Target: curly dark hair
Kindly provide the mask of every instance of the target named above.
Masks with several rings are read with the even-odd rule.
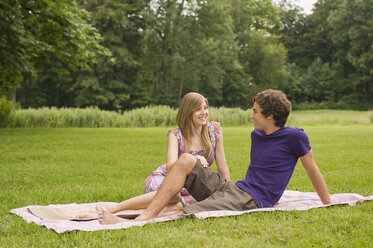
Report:
[[[285,94],[282,91],[269,89],[260,92],[253,98],[253,102],[256,102],[262,109],[262,113],[266,118],[272,114],[276,126],[280,127],[284,126],[290,113],[291,109],[291,102],[287,98]]]

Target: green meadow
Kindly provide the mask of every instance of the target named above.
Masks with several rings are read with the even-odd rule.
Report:
[[[30,205],[40,205],[113,201],[117,202],[142,193],[144,180],[151,171],[166,161],[166,135],[169,127],[149,127],[145,128],[0,128],[0,247],[213,247],[373,247],[373,201],[361,203],[351,206],[336,206],[305,211],[252,213],[240,216],[205,219],[185,218],[181,220],[152,224],[120,230],[108,230],[93,232],[74,232],[59,234],[40,226],[25,221],[18,216],[9,214],[9,210]],[[353,112],[314,112],[300,111],[292,114],[288,122],[293,126],[302,127],[309,136],[316,161],[326,180],[330,193],[356,193],[364,196],[373,195],[373,126],[370,122],[367,112],[353,115]],[[231,127],[223,125],[225,151],[231,174],[232,181],[243,179],[249,162],[251,123],[245,126]],[[313,187],[299,162],[287,190],[313,191]]]

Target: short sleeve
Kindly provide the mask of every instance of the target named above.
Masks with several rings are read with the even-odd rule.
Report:
[[[170,133],[173,133],[176,137],[178,141],[179,145],[179,149],[178,156],[180,156],[184,151],[184,144],[182,136],[182,133],[180,128],[175,128],[173,129],[168,131],[167,135],[168,137]]]
[[[311,147],[308,136],[307,135],[304,131],[303,129],[298,129],[295,133],[293,141],[293,148],[295,153],[298,158],[303,156],[307,154],[311,149]]]
[[[214,132],[216,140],[216,141],[220,138],[222,131],[222,130],[221,126],[219,122],[212,122],[214,128]]]
[[[181,137],[181,132],[180,128],[174,128],[172,129],[167,132],[167,136],[169,136],[170,133],[172,133],[176,136],[179,141]]]

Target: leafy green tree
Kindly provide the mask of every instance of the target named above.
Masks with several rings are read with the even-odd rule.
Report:
[[[267,33],[267,32],[263,30],[252,32],[252,36],[250,37],[246,51],[246,66],[248,74],[252,75],[254,83],[262,88],[278,88],[280,89],[285,86],[287,78],[286,63],[286,50],[281,44],[276,41],[276,37]]]
[[[88,62],[97,62],[96,57],[98,54],[109,55],[109,51],[99,44],[102,39],[96,29],[89,24],[89,16],[88,12],[80,8],[74,0],[58,0],[54,1],[48,0],[11,0],[13,1],[0,0],[0,90],[0,94],[4,94],[11,89],[18,85],[21,80],[24,73],[34,76],[42,71],[47,63],[51,65],[51,54],[57,59],[63,63],[71,70],[76,70],[82,67],[88,67]]]
[[[162,0],[100,0],[88,1],[78,0],[82,7],[91,12],[93,25],[97,28],[104,38],[103,45],[109,48],[113,55],[112,59],[102,56],[96,56],[97,63],[74,73],[55,56],[49,54],[49,60],[53,66],[47,66],[45,71],[37,80],[26,77],[18,94],[24,99],[23,106],[75,106],[82,107],[94,105],[104,109],[124,110],[151,104],[161,104],[176,106],[183,95],[190,91],[198,91],[205,95],[213,106],[249,107],[251,97],[259,90],[268,87],[284,89],[288,75],[285,69],[286,63],[286,49],[281,45],[279,36],[273,32],[280,21],[278,9],[273,6],[271,1],[239,0],[212,0],[204,1],[184,0],[180,1]]]
[[[288,63],[292,64],[293,63],[303,68],[307,68],[311,64],[313,60],[312,52],[313,50],[311,41],[304,36],[309,32],[309,22],[307,18],[300,7],[291,3],[286,0],[284,0],[279,3],[280,11],[279,15],[282,23],[275,25],[275,33],[280,36],[280,40],[281,42],[287,50],[288,59]]]
[[[227,102],[226,98],[231,98],[235,95],[228,95],[229,92],[226,89],[227,85],[236,84],[240,85],[242,80],[240,76],[243,67],[239,64],[238,57],[239,48],[234,36],[234,25],[230,10],[231,6],[229,1],[210,1],[202,6],[197,12],[198,18],[198,26],[192,29],[197,31],[191,33],[199,37],[195,44],[194,52],[200,60],[194,61],[194,71],[197,71],[198,79],[197,78],[198,87],[198,91],[207,96],[211,104],[215,106],[220,106]],[[232,81],[233,78],[238,81]]]
[[[330,87],[333,81],[333,76],[331,72],[330,67],[328,63],[322,63],[322,59],[318,58],[307,68],[306,74],[302,78],[302,84],[305,98],[304,101],[313,102],[334,101],[334,93],[338,93],[333,91],[334,89]]]
[[[74,95],[72,91],[73,80],[74,80],[72,76],[74,72],[71,72],[62,62],[55,58],[51,57],[51,63],[45,65],[44,71],[39,73],[36,78],[30,75],[25,73],[19,87],[17,89],[17,100],[22,107],[31,107],[35,108],[44,106],[69,107],[74,106]]]
[[[147,84],[152,86],[152,93],[155,103],[168,104],[176,106],[182,95],[189,91],[198,91],[207,96],[212,105],[220,105],[222,101],[222,90],[223,82],[226,71],[237,66],[237,49],[234,39],[230,14],[227,10],[228,5],[227,1],[157,1],[156,8],[149,8],[144,15],[146,25],[144,31],[145,36],[144,43],[144,57],[140,60],[143,67],[140,73],[144,76],[140,80],[146,80]]]
[[[80,73],[79,74],[73,87],[76,95],[76,105],[80,106],[95,105],[107,109],[126,109],[145,105],[149,103],[149,97],[145,94],[148,90],[137,83],[137,75],[140,68],[139,57],[142,57],[141,43],[143,38],[142,30],[144,29],[143,11],[148,5],[150,1],[134,1],[106,0],[86,1],[80,0],[81,6],[92,13],[92,23],[100,32],[104,38],[104,45],[109,48],[113,55],[112,59],[100,56],[99,63],[95,65],[94,70]],[[94,96],[93,99],[89,96]]]
[[[365,0],[361,1],[355,0],[350,1],[340,0],[319,0],[315,5],[313,13],[305,18],[296,9],[282,8],[281,13],[281,19],[284,27],[277,32],[282,36],[282,40],[285,46],[289,51],[289,64],[288,69],[291,74],[290,81],[286,89],[287,93],[299,102],[325,102],[323,106],[345,108],[365,109],[372,105],[372,66],[373,51],[371,45],[373,29],[372,0]]]
[[[25,81],[22,82],[22,88],[16,93],[23,98],[28,98],[27,95],[44,95],[44,105],[39,101],[32,105],[22,104],[24,106],[69,106],[84,107],[93,105],[101,108],[114,110],[131,108],[146,105],[150,102],[147,88],[137,83],[137,75],[140,65],[137,58],[142,57],[141,42],[143,36],[141,32],[143,24],[141,12],[148,1],[121,1],[117,0],[107,1],[78,1],[81,7],[91,12],[92,19],[91,23],[101,33],[104,38],[103,45],[112,51],[112,57],[102,56],[96,56],[97,64],[90,63],[90,68],[85,68],[78,71],[67,74],[57,73],[56,67],[48,67],[42,75],[38,79],[33,81],[34,88],[32,94],[24,89],[28,88]],[[60,69],[69,70],[63,64]],[[54,64],[59,65],[57,60]],[[30,102],[35,101],[33,97]]]
[[[315,3],[314,10],[312,15],[308,16],[307,21],[308,27],[308,32],[304,36],[303,41],[308,44],[308,54],[304,55],[308,57],[313,61],[319,57],[323,62],[331,62],[336,51],[336,47],[334,46],[333,41],[330,36],[330,33],[332,28],[329,23],[328,19],[331,13],[335,10],[339,0],[320,0]]]
[[[143,34],[144,38],[142,42],[143,56],[139,60],[142,67],[139,73],[138,85],[148,85],[153,104],[167,104],[176,105],[177,101],[177,93],[178,86],[175,82],[174,79],[180,76],[180,87],[184,85],[185,81],[184,77],[186,74],[185,58],[183,52],[183,47],[184,43],[180,42],[182,39],[187,42],[190,39],[189,34],[189,26],[188,19],[189,15],[184,15],[188,10],[187,1],[175,2],[177,1],[153,1],[148,7],[143,10],[144,24]]]
[[[231,15],[233,20],[234,26],[235,41],[237,42],[239,48],[238,59],[239,63],[242,67],[242,79],[241,84],[236,88],[240,88],[245,95],[244,97],[246,104],[242,105],[242,103],[238,106],[245,107],[249,107],[251,98],[260,90],[266,88],[282,88],[287,80],[288,75],[286,71],[286,50],[281,44],[278,35],[275,35],[275,27],[280,26],[279,10],[273,6],[271,1],[237,0],[231,2]]]
[[[372,43],[373,39],[373,0],[340,0],[336,10],[332,11],[328,19],[331,31],[330,36],[336,49],[335,56],[335,60],[342,65],[341,72],[350,82],[353,94],[358,104],[366,102],[365,108],[373,106],[373,91],[372,87],[373,77],[373,47]]]

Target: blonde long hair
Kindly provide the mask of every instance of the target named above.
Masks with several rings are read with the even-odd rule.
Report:
[[[177,126],[180,128],[184,139],[184,145],[185,147],[184,152],[190,152],[191,138],[194,125],[192,118],[194,111],[198,110],[198,109],[204,101],[208,105],[207,99],[200,94],[194,92],[190,92],[183,97],[180,103],[176,119]],[[207,159],[211,151],[212,147],[209,135],[208,126],[207,124],[202,126],[201,134],[202,144],[204,151],[204,157]],[[208,122],[208,116],[207,119]]]

